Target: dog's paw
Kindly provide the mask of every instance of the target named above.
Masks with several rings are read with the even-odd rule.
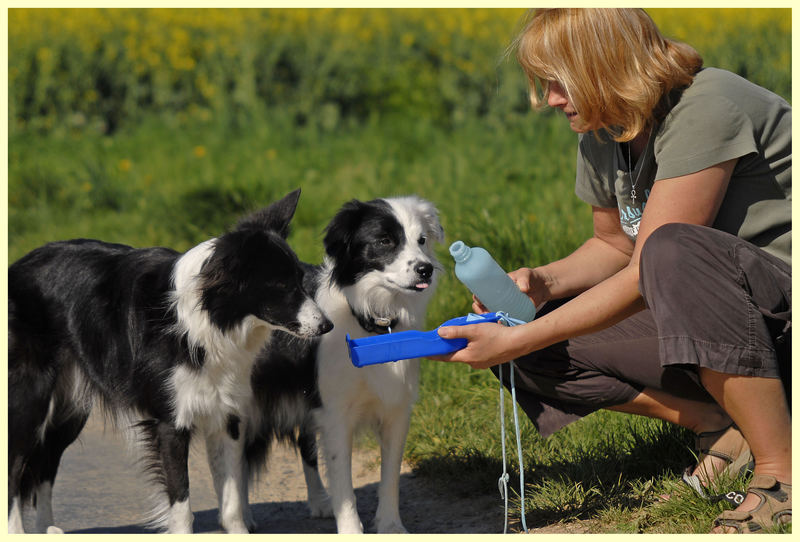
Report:
[[[64,531],[60,528],[56,526],[52,525],[47,528],[46,531],[47,534],[64,534]]]
[[[227,517],[219,516],[219,524],[224,531],[230,534],[247,534],[254,531],[255,523],[251,517],[247,517],[244,514],[237,516],[232,514]]]
[[[247,529],[249,533],[254,533],[258,530],[258,525],[256,521],[251,517],[246,517],[245,520],[245,524]]]
[[[408,532],[399,519],[395,520],[387,521],[376,520],[377,528],[376,530],[378,534],[408,534]]]
[[[337,534],[363,534],[364,530],[360,521],[356,524],[350,524],[337,527]]]
[[[247,529],[251,534],[257,531],[258,525],[253,516],[252,511],[249,505],[245,505],[243,509],[243,515],[242,513],[244,523]]]
[[[248,527],[243,521],[239,521],[222,526],[226,532],[230,534],[248,534],[251,532]]]
[[[312,518],[330,518],[334,517],[332,504],[329,496],[324,492],[317,494],[310,498],[307,504]]]
[[[354,510],[344,511],[336,517],[337,533],[342,534],[360,534],[364,533],[364,527],[358,515]]]

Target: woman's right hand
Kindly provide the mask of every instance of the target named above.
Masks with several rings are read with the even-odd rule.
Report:
[[[551,294],[550,285],[553,279],[540,268],[530,268],[524,267],[508,273],[509,275],[521,291],[531,298],[535,306],[539,307],[545,302],[551,299]]]
[[[509,276],[521,291],[531,298],[535,306],[539,307],[546,301],[550,299],[550,290],[548,286],[548,278],[538,269],[524,267],[508,273]],[[483,305],[477,297],[473,295],[473,303],[472,308],[474,313],[481,314],[489,312],[487,308]]]

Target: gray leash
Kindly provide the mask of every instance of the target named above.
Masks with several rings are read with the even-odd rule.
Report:
[[[498,365],[498,376],[500,383],[500,396],[501,441],[503,465],[503,472],[498,481],[498,488],[504,500],[504,508],[505,520],[503,533],[506,534],[508,526],[508,487],[509,475],[506,468],[506,435],[505,426],[504,391],[502,371],[502,365]],[[514,378],[515,367],[513,359],[509,362],[510,372],[510,384],[517,448],[520,477],[520,495],[521,501],[520,508],[522,528],[528,534],[525,516],[524,485],[524,473],[522,451]],[[503,316],[500,321],[509,326],[519,325],[525,322],[512,318],[503,312]]]

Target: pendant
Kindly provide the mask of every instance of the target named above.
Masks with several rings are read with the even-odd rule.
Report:
[[[635,189],[632,189],[630,193],[631,198],[633,202],[634,203],[635,203],[636,197],[636,193]]]

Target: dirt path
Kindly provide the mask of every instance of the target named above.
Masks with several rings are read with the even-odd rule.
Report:
[[[65,452],[54,490],[54,513],[56,524],[68,533],[148,533],[141,523],[148,510],[148,486],[129,454],[122,438],[112,430],[104,430],[103,421],[92,417],[79,440]],[[499,495],[491,492],[471,498],[457,497],[413,474],[408,466],[404,464],[401,474],[400,494],[401,516],[407,529],[412,533],[501,533],[503,528],[503,508]],[[267,474],[251,492],[250,503],[261,533],[336,533],[334,519],[311,519],[306,508],[306,492],[300,457],[293,449],[281,446],[274,449]],[[195,517],[194,532],[211,533],[220,532],[217,522],[217,504],[202,447],[193,452],[190,461],[191,501]],[[353,461],[353,475],[359,511],[367,532],[374,532],[371,523],[377,505],[376,494],[379,477],[379,465],[375,452],[357,451]],[[34,513],[28,509],[25,520],[26,531],[32,527]]]

